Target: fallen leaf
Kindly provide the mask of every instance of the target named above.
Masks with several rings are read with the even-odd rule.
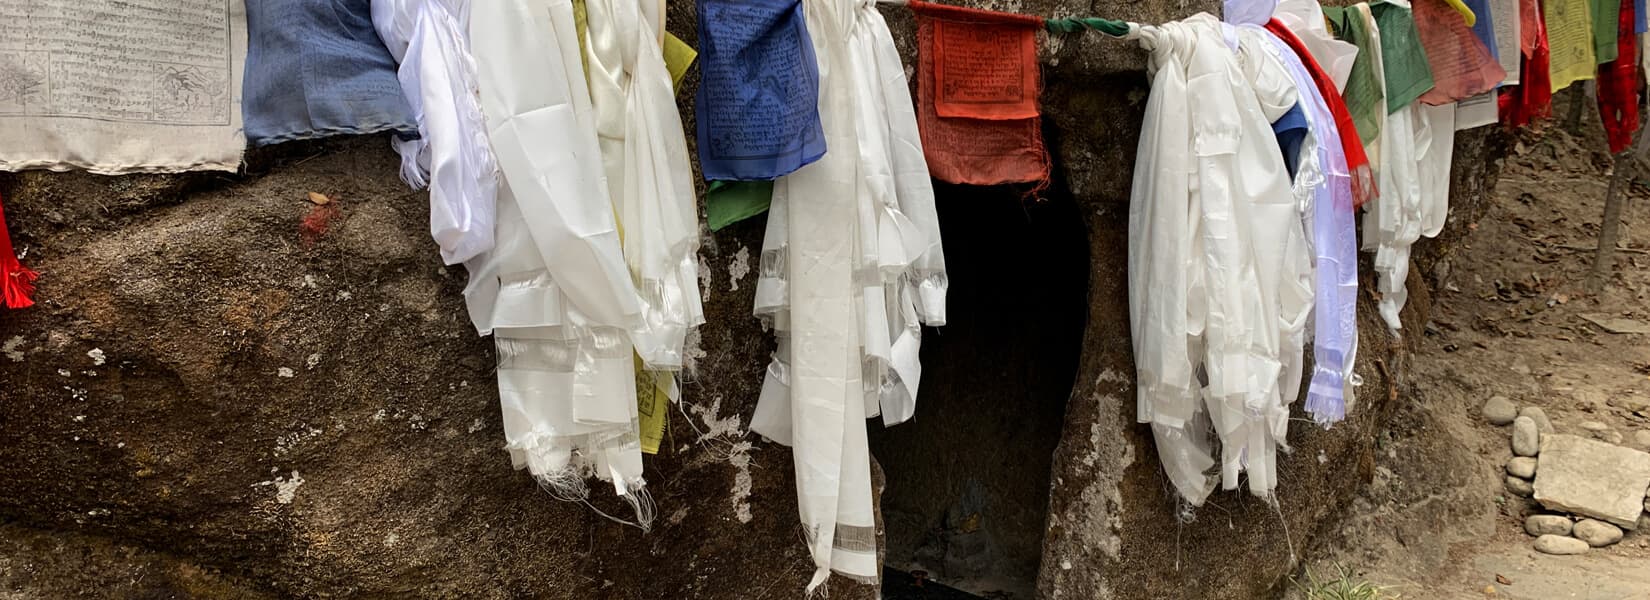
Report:
[[[308,192],[308,200],[317,205],[326,205],[332,202],[330,198],[323,194],[315,192]]]
[[[1508,578],[1500,574],[1496,574],[1495,578],[1497,582],[1503,585],[1510,585],[1514,582]]]

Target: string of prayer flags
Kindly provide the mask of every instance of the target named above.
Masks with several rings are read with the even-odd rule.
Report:
[[[1601,65],[1615,60],[1618,54],[1618,40],[1619,36],[1618,23],[1621,12],[1621,6],[1618,0],[1590,0],[1591,31],[1593,40],[1595,59]]]
[[[288,0],[248,2],[246,15],[249,35],[243,105],[246,139],[255,146],[334,135],[365,134],[392,131],[414,138],[419,130],[398,79],[396,63],[377,34],[372,21],[369,0]]]
[[[108,175],[147,172],[172,173],[195,170],[237,171],[246,145],[242,124],[241,82],[246,52],[246,16],[242,0],[187,3],[182,9],[177,2],[87,2],[75,0],[30,0],[6,3],[7,31],[0,39],[7,50],[0,59],[0,170],[47,169],[58,171],[77,169]]]
[[[1537,120],[1545,118],[1549,115],[1552,94],[1549,39],[1545,25],[1545,21],[1539,0],[1518,0],[1521,30],[1520,49],[1524,57],[1520,70],[1519,85],[1503,92],[1499,100],[1501,118],[1509,128],[1524,127]]]
[[[1358,11],[1350,7],[1323,7],[1324,14],[1333,26],[1339,39],[1354,46],[1358,49],[1343,86],[1345,106],[1355,125],[1354,129],[1362,143],[1369,144],[1379,139],[1380,125],[1385,109],[1384,99],[1385,92],[1381,82],[1378,63],[1375,59],[1379,43]],[[1273,28],[1275,34],[1278,30],[1289,31],[1282,25]],[[1297,47],[1298,54],[1311,55],[1303,49]]]
[[[1496,40],[1494,12],[1490,4],[1490,0],[1467,0],[1466,5],[1478,16],[1475,22],[1470,25],[1470,29],[1480,42],[1486,46],[1492,57],[1499,61],[1498,49]]]
[[[33,305],[32,295],[34,290],[34,283],[38,277],[35,272],[22,265],[14,250],[4,216],[3,199],[0,199],[0,305],[15,309],[25,308]]]
[[[1507,74],[1501,85],[1515,85],[1520,83],[1524,53],[1522,49],[1522,0],[1489,0],[1494,30],[1495,52],[1500,63]]]
[[[1636,11],[1633,0],[1621,0],[1619,18],[1618,53],[1616,59],[1599,67],[1597,86],[1597,97],[1601,116],[1611,153],[1619,153],[1631,146],[1633,133],[1639,129],[1638,96],[1640,74],[1636,43],[1633,33]]]
[[[1562,90],[1575,82],[1593,79],[1597,63],[1595,59],[1595,46],[1591,31],[1589,0],[1543,0],[1540,4],[1542,8],[1549,52],[1549,72],[1552,91]]]
[[[1465,99],[1493,90],[1505,77],[1505,72],[1484,42],[1441,0],[1413,0],[1414,20],[1432,75],[1434,86],[1420,96],[1419,100],[1432,105],[1440,105]]]
[[[1051,160],[1043,145],[1037,99],[1041,84],[1035,48],[1036,33],[1046,25],[1041,18],[915,1],[908,3],[918,21],[918,125],[930,173],[936,178],[953,183],[983,185],[1048,181]]]
[[[697,51],[691,46],[673,34],[666,32],[662,47],[663,59],[671,77],[673,89],[679,91],[682,82],[688,70],[698,55]]]
[[[1381,70],[1384,80],[1387,114],[1393,113],[1412,103],[1435,86],[1434,74],[1418,30],[1415,16],[1411,7],[1391,2],[1379,1],[1366,6],[1374,17],[1379,45]],[[1461,20],[1455,15],[1445,15],[1456,21]]]
[[[773,189],[773,181],[724,181],[718,180],[709,182],[705,200],[707,223],[712,231],[718,231],[732,224],[767,212],[770,206]]]
[[[697,144],[702,174],[707,180],[772,180],[821,159],[827,148],[819,117],[819,69],[799,0],[704,0],[697,3],[701,62],[701,79],[696,98]]]

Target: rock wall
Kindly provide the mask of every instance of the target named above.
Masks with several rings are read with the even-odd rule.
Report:
[[[602,519],[585,507],[557,503],[511,467],[502,446],[490,341],[476,337],[461,306],[462,268],[444,268],[427,233],[427,198],[396,180],[397,161],[384,138],[357,138],[281,146],[251,154],[244,174],[106,177],[48,173],[0,174],[15,241],[42,275],[36,308],[0,314],[0,589],[19,596],[324,597],[777,598],[798,596],[812,568],[800,541],[790,452],[745,432],[773,342],[749,314],[762,232],[761,218],[703,237],[701,282],[709,301],[684,402],[672,413],[666,449],[646,462],[661,519],[649,535]],[[927,335],[947,361],[1006,361],[1024,368],[991,378],[931,363],[916,424],[874,433],[890,486],[918,486],[938,496],[915,523],[962,501],[956,472],[937,479],[914,467],[967,453],[1018,457],[1010,469],[979,462],[983,506],[1008,507],[1003,518],[984,517],[1000,551],[1021,558],[1019,577],[1042,598],[1153,598],[1194,589],[1207,598],[1257,598],[1278,587],[1319,529],[1370,474],[1373,436],[1403,396],[1408,350],[1384,331],[1367,297],[1359,369],[1365,381],[1353,419],[1327,432],[1303,424],[1292,429],[1278,511],[1246,495],[1221,494],[1187,523],[1163,480],[1147,430],[1135,424],[1124,271],[1128,185],[1146,92],[1140,51],[1090,33],[1043,43],[1045,132],[1057,165],[1048,205],[1025,207],[1026,221],[1042,226],[1081,223],[1061,252],[1086,252],[1086,285],[1049,286],[1050,306],[1070,307],[1026,334],[959,324]],[[1418,333],[1429,301],[1426,279],[1494,181],[1502,136],[1485,130],[1464,133],[1457,144],[1455,221],[1443,240],[1420,252],[1406,319]],[[1078,3],[1066,0],[971,4],[1050,16],[1101,15],[1153,22],[1215,8],[1211,2]],[[977,210],[1001,210],[1013,194],[941,188],[941,214],[949,236]],[[981,320],[1016,304],[993,299],[992,270],[1013,268],[1000,259],[954,283]],[[988,259],[999,239],[978,227],[947,241],[956,257]],[[693,43],[691,3],[670,8],[670,28]],[[908,59],[912,29],[907,13],[886,11]],[[873,598],[875,589],[836,581],[837,597]],[[1041,425],[984,427],[968,413]],[[336,198],[336,213],[306,202],[310,190]],[[624,507],[597,493],[595,507],[612,513]],[[922,498],[903,487],[884,498]],[[902,552],[919,543],[893,535]],[[983,342],[1002,335],[1007,350]]]

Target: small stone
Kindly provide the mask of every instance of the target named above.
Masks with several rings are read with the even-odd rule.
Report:
[[[1642,448],[1650,449],[1650,430],[1640,430],[1634,433],[1634,440],[1636,445]]]
[[[1585,542],[1592,547],[1603,547],[1619,542],[1624,535],[1621,529],[1611,524],[1592,519],[1583,519],[1575,524],[1573,531],[1575,537]]]
[[[1624,439],[1623,435],[1619,431],[1609,430],[1595,435],[1596,438],[1607,443],[1615,445],[1621,445]]]
[[[1507,463],[1506,468],[1508,474],[1524,479],[1532,479],[1535,475],[1538,462],[1535,458],[1527,457],[1514,457]]]
[[[1554,431],[1553,425],[1543,409],[1539,407],[1527,406],[1519,410],[1519,416],[1526,416],[1532,419],[1536,423],[1538,431],[1543,434],[1550,433]]]
[[[1580,424],[1581,428],[1590,432],[1600,432],[1609,430],[1609,426],[1601,422],[1595,421],[1585,421]]]
[[[1553,535],[1568,536],[1572,531],[1573,524],[1567,517],[1560,515],[1544,514],[1530,515],[1525,521],[1524,526],[1526,532],[1532,536]]]
[[[1543,553],[1555,555],[1573,555],[1585,553],[1589,548],[1588,543],[1576,538],[1549,534],[1538,536],[1534,543],[1534,549]]]
[[[1540,435],[1536,421],[1527,416],[1520,416],[1513,422],[1512,441],[1512,449],[1515,455],[1527,457],[1536,456],[1540,447]]]
[[[1508,491],[1518,496],[1525,497],[1530,497],[1535,492],[1531,482],[1515,477],[1508,476],[1505,480],[1505,484]]]
[[[1483,417],[1492,425],[1501,426],[1511,424],[1518,415],[1517,407],[1510,400],[1503,396],[1494,396],[1487,401],[1482,410]]]

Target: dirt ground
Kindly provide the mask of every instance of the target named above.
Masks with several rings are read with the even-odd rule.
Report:
[[[1402,598],[1650,599],[1650,531],[1630,532],[1623,542],[1578,556],[1550,556],[1536,553],[1522,527],[1523,516],[1539,508],[1505,491],[1503,466],[1510,455],[1510,429],[1485,422],[1480,410],[1490,397],[1501,394],[1520,406],[1542,406],[1558,432],[1605,438],[1642,450],[1650,440],[1650,420],[1627,409],[1650,399],[1650,347],[1644,334],[1613,334],[1582,317],[1603,315],[1650,324],[1650,206],[1650,169],[1640,167],[1624,214],[1621,247],[1608,289],[1596,297],[1585,292],[1612,167],[1597,120],[1589,119],[1575,136],[1553,123],[1543,132],[1522,132],[1496,188],[1497,200],[1471,236],[1428,276],[1437,286],[1436,304],[1426,330],[1403,333],[1424,336],[1415,364],[1414,387],[1377,443],[1377,468],[1372,483],[1348,506],[1338,533],[1320,541],[1308,556],[1307,569],[1329,575],[1340,566]],[[1584,422],[1603,423],[1609,430],[1595,434],[1581,427]]]

